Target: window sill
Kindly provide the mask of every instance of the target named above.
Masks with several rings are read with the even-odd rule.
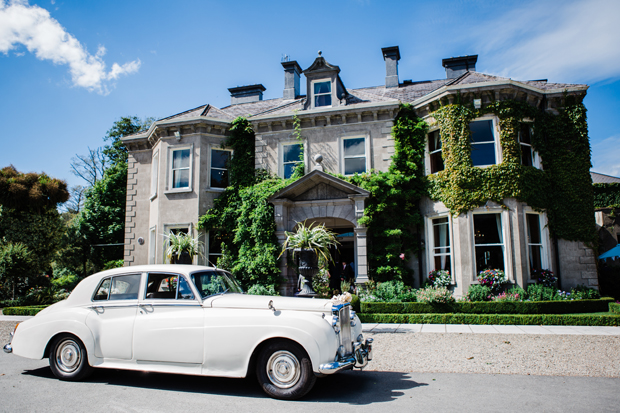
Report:
[[[169,190],[164,191],[165,194],[169,194],[184,193],[188,193],[192,192],[192,188],[191,187],[189,188],[181,188]]]

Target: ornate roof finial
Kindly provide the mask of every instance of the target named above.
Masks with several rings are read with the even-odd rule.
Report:
[[[320,49],[318,52],[318,56],[321,57],[322,53],[322,52]]]

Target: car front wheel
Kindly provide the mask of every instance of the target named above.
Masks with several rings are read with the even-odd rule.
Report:
[[[316,377],[313,372],[311,362],[307,354],[303,348],[297,344],[292,342],[282,340],[272,342],[266,345],[259,355],[257,365],[257,376],[260,384],[263,389],[269,396],[280,399],[291,400],[301,398],[311,390],[315,383]]]
[[[75,381],[82,380],[92,373],[92,368],[88,362],[86,349],[81,341],[76,336],[66,334],[55,337],[50,348],[49,361],[51,370],[56,377],[62,380]]]

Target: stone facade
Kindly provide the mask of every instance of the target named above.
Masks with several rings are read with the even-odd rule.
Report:
[[[272,197],[279,241],[284,242],[284,232],[293,230],[297,223],[304,221],[321,223],[336,231],[343,241],[343,257],[353,261],[358,283],[368,280],[366,227],[358,224],[369,193],[334,176],[374,170],[387,172],[395,149],[391,129],[401,103],[410,103],[419,115],[434,128],[434,120],[430,115],[438,102],[453,103],[458,97],[479,99],[482,104],[504,99],[519,100],[554,113],[566,94],[585,95],[588,86],[550,83],[546,81],[518,81],[475,72],[476,56],[445,59],[446,79],[415,82],[398,80],[399,48],[390,47],[381,49],[386,66],[385,86],[347,90],[341,77],[340,68],[327,62],[320,54],[305,71],[297,62],[282,62],[284,73],[284,90],[281,98],[263,100],[264,86],[254,85],[231,88],[231,105],[223,108],[205,105],[155,122],[149,130],[122,139],[129,149],[129,165],[125,251],[125,265],[165,262],[165,233],[182,230],[201,237],[205,244],[205,259],[195,261],[202,264],[217,258],[207,234],[199,234],[195,228],[198,218],[208,210],[221,192],[226,170],[222,163],[227,154],[222,146],[232,122],[238,116],[247,116],[255,132],[255,167],[286,178],[298,160],[295,155],[299,145],[303,146],[306,175]],[[514,199],[504,199],[503,206],[491,202],[465,214],[454,217],[442,203],[425,198],[420,205],[424,220],[421,237],[425,252],[407,264],[416,272],[416,283],[420,285],[429,271],[442,266],[451,271],[455,295],[465,295],[482,265],[501,265],[512,283],[525,287],[531,282],[530,267],[534,257],[540,265],[560,274],[562,288],[567,289],[578,284],[598,285],[593,251],[580,243],[551,239],[546,228],[547,216]],[[293,294],[296,280],[282,259],[282,271],[288,281],[283,287],[284,293]],[[494,127],[495,145],[500,147],[498,118],[487,117]],[[432,173],[430,147],[427,141],[425,165],[427,175]],[[301,75],[306,77],[307,95],[301,95]],[[295,122],[299,122],[301,141],[296,138]],[[527,237],[533,229],[537,236]],[[501,149],[497,161],[501,163]]]

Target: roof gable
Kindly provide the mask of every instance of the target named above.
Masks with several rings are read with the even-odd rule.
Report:
[[[315,170],[282,189],[272,196],[269,200],[271,202],[278,200],[304,201],[311,200],[344,199],[354,196],[360,196],[367,197],[371,194],[365,190],[336,177],[317,170]]]

